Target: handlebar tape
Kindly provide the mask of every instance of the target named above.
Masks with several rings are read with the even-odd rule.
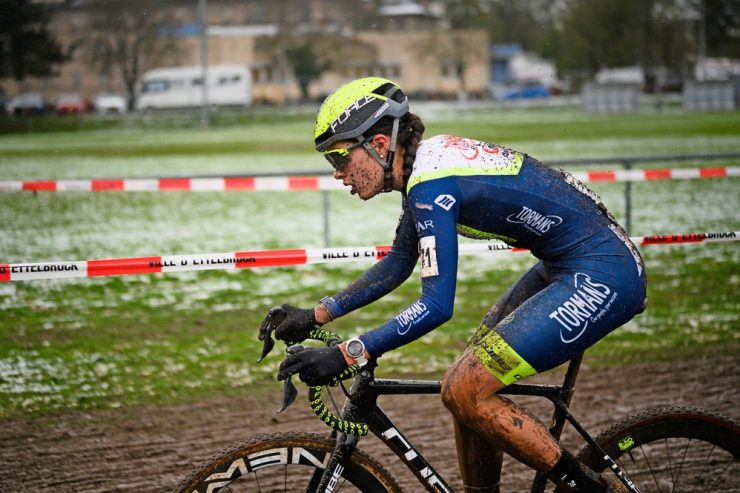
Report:
[[[364,436],[368,434],[369,429],[367,424],[348,421],[337,417],[330,411],[322,399],[321,394],[325,386],[309,387],[308,397],[309,403],[315,415],[323,422],[332,429],[351,434],[360,436]],[[338,376],[334,380],[332,384],[336,385],[339,381],[353,377],[359,372],[359,367],[354,365],[346,369]]]

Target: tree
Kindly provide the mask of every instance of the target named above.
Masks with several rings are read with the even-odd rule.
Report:
[[[447,14],[451,27],[455,29],[487,29],[490,42],[495,44],[506,43],[517,43],[526,51],[541,52],[549,42],[553,29],[553,25],[559,2],[555,0],[449,0],[447,7]]]
[[[706,34],[707,56],[740,58],[740,3],[736,0],[703,0],[705,12],[706,25],[705,30]]]
[[[11,77],[20,83],[29,76],[42,77],[52,75],[56,66],[68,60],[69,56],[64,51],[58,42],[52,37],[47,28],[48,20],[48,11],[44,5],[32,4],[27,0],[0,0],[0,78],[6,78]]]
[[[302,100],[308,100],[308,87],[311,82],[318,79],[322,73],[328,69],[331,65],[326,61],[320,61],[313,49],[311,42],[304,42],[292,47],[286,48],[286,55],[288,63],[292,66],[293,72],[297,80],[301,90]]]
[[[135,103],[137,81],[145,71],[165,63],[169,65],[176,64],[180,54],[175,38],[169,34],[169,24],[168,9],[158,7],[148,0],[107,0],[90,4],[88,13],[89,22],[86,37],[80,41],[85,47],[89,61],[105,75],[117,71],[125,86],[129,109],[134,109]]]

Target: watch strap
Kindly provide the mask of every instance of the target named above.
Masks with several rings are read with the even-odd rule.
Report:
[[[355,337],[351,339],[342,343],[338,346],[348,365],[349,366],[357,365],[361,367],[365,366],[370,358],[370,354],[368,353],[359,337]],[[361,342],[363,346],[363,354],[361,358],[357,359],[350,355],[347,349],[347,344],[354,340],[356,340]]]

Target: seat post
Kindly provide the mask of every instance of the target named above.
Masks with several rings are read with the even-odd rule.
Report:
[[[560,395],[560,403],[567,407],[570,405],[575,389],[575,384],[583,357],[583,353],[578,353],[569,363],[562,385]],[[555,438],[559,440],[566,419],[565,414],[561,412],[556,405],[553,415],[550,432]]]

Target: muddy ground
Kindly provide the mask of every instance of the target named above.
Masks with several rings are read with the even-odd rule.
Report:
[[[324,428],[302,404],[302,398],[284,414],[277,416],[273,412],[279,406],[280,388],[259,398],[241,395],[178,405],[68,414],[54,417],[0,422],[0,492],[64,492],[87,493],[116,492],[163,492],[172,490],[194,465],[218,449],[257,433],[292,430],[324,432]],[[582,368],[573,407],[574,414],[593,432],[616,419],[644,408],[664,404],[690,404],[721,411],[735,419],[740,418],[740,355],[733,357],[635,365],[621,368]],[[396,424],[427,457],[434,466],[455,485],[459,487],[452,425],[437,396],[416,396],[412,398],[386,397],[381,403]],[[378,439],[366,438],[360,445],[394,472],[407,492],[422,491],[410,473],[387,461],[390,453],[381,448]],[[504,491],[527,491],[531,472],[508,459],[504,475]],[[518,400],[544,419],[551,406],[532,398]],[[561,374],[557,370],[535,378],[538,382],[556,383]],[[573,450],[581,447],[569,431],[564,439]]]

